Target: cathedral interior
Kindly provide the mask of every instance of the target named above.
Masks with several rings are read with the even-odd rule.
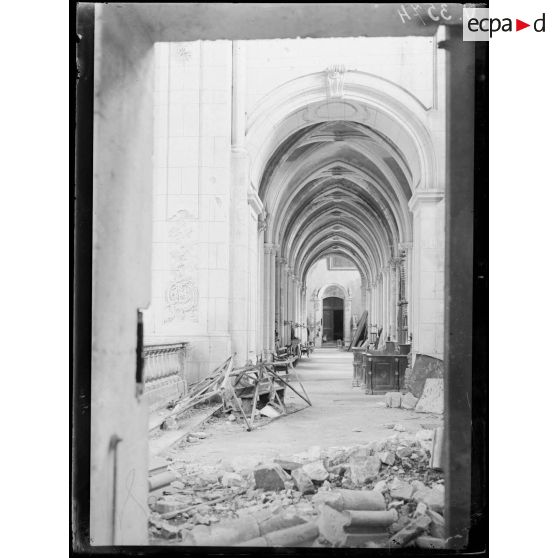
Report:
[[[448,13],[435,15],[426,30],[411,24],[397,12],[367,34],[339,29],[320,38],[299,38],[303,33],[241,39],[208,27],[204,34],[187,22],[194,5],[95,5],[90,102],[94,112],[92,193],[91,500],[91,537],[95,544],[145,544],[145,509],[129,501],[147,502],[147,427],[149,411],[165,403],[186,386],[200,382],[230,356],[236,368],[273,359],[279,348],[298,345],[318,351],[350,349],[355,343],[404,354],[410,368],[425,357],[444,366],[445,389],[467,389],[467,359],[452,363],[466,348],[447,354],[448,331],[456,319],[466,329],[469,319],[448,311],[445,297],[454,284],[447,269],[458,259],[457,275],[467,273],[472,249],[468,240],[451,241],[454,223],[466,231],[470,221],[447,221],[451,203],[466,208],[471,128],[466,120],[470,90],[470,51],[450,48],[454,34]],[[446,433],[460,429],[470,413],[459,398],[451,407],[455,422],[446,425]],[[127,508],[119,519],[117,536],[110,521],[113,489]],[[112,477],[112,440],[118,434],[119,480]],[[467,504],[455,496],[454,528],[459,529]],[[137,377],[139,336],[143,349],[153,356]],[[453,479],[465,488],[467,471],[458,467]],[[466,438],[454,455],[468,452]],[[348,359],[346,367],[350,386],[353,362]],[[456,188],[462,193],[448,198],[449,189]]]

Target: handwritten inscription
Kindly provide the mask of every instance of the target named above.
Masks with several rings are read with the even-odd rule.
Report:
[[[406,23],[409,21],[419,21],[424,25],[432,23],[442,23],[452,21],[452,16],[449,12],[449,8],[448,4],[401,4],[398,10],[398,15],[400,16],[402,23]]]

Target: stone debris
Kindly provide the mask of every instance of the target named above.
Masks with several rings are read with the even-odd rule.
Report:
[[[442,469],[443,453],[443,427],[439,427],[434,430],[433,435],[431,451],[430,467],[434,469]]]
[[[392,498],[406,500],[411,500],[414,490],[410,483],[403,481],[396,477],[389,486],[390,494]]]
[[[374,455],[365,457],[355,456],[350,458],[349,464],[350,478],[353,483],[357,485],[366,483],[375,480],[380,470],[381,464],[380,458]]]
[[[376,491],[383,492],[387,490],[388,489],[386,480],[381,480],[374,485],[373,490]]]
[[[352,448],[351,448],[346,451],[346,461],[349,461],[353,457],[368,457],[370,454],[370,450],[367,446],[363,445],[358,445]]]
[[[442,539],[445,537],[445,521],[443,516],[436,512],[431,510],[427,510],[427,513],[431,520],[430,529],[432,536]]]
[[[383,464],[390,465],[394,465],[395,461],[395,455],[393,452],[389,451],[383,451],[385,452],[381,452],[378,456],[380,460]]]
[[[232,472],[225,472],[221,478],[221,484],[226,487],[231,487],[236,486],[238,487],[243,486],[244,481],[242,476],[236,473]]]
[[[443,379],[436,379],[430,378],[425,381],[422,394],[415,408],[415,412],[442,414],[444,410],[444,383]]]
[[[276,463],[271,463],[271,464],[259,467],[254,470],[254,475],[256,486],[256,488],[260,488],[264,490],[280,490],[285,488],[285,481],[291,477]]]
[[[390,546],[397,547],[403,547],[416,538],[426,532],[431,522],[429,517],[422,515],[417,518],[412,520],[404,527],[393,536],[390,540]]]
[[[251,473],[255,467],[261,464],[264,460],[264,458],[260,456],[240,456],[232,459],[231,464],[233,471],[241,474],[246,473]]]
[[[321,457],[321,448],[318,446],[313,446],[304,452],[301,452],[293,455],[294,460],[304,464],[319,460]]]
[[[307,472],[302,468],[298,468],[293,470],[291,474],[296,488],[300,493],[304,495],[308,494],[312,494],[316,492],[316,488],[313,483],[311,478]]]
[[[237,546],[258,547],[295,547],[317,538],[319,534],[319,529],[315,523],[308,523],[274,531],[261,537],[255,538],[240,544]]]
[[[410,391],[403,396],[401,404],[401,407],[408,410],[412,410],[416,407],[418,400]]]
[[[398,408],[401,406],[402,400],[402,394],[399,392],[389,392],[385,394],[385,406],[388,407]]]
[[[312,546],[321,548],[342,547],[389,547],[415,545],[424,548],[437,548],[444,543],[444,489],[442,472],[429,467],[430,453],[422,445],[433,432],[425,428],[416,435],[398,432],[396,436],[362,445],[322,449],[315,446],[304,452],[289,456],[278,456],[273,463],[258,456],[245,456],[211,467],[185,462],[172,464],[174,477],[150,496],[150,536],[153,543],[163,539],[165,544],[217,546]]]
[[[260,410],[260,414],[269,418],[276,418],[282,415],[281,414],[277,409],[276,409],[270,405],[269,404]]]
[[[422,395],[424,386],[427,379],[434,378],[444,378],[444,361],[426,355],[418,354],[415,359],[415,363],[412,369],[407,369],[405,376],[405,385],[415,397],[419,398]]]
[[[302,466],[302,470],[307,474],[312,481],[322,482],[328,479],[329,473],[324,466],[322,461],[314,461],[316,462],[309,463]]]
[[[274,463],[276,463],[282,468],[289,473],[296,469],[301,468],[303,464],[301,462],[290,459],[278,458],[274,459]]]
[[[440,490],[435,490],[431,488],[425,488],[415,492],[413,496],[413,500],[417,502],[422,502],[428,506],[428,508],[436,512],[443,512],[444,508],[445,499],[444,492]]]
[[[446,541],[443,539],[430,536],[421,536],[416,538],[415,544],[418,548],[427,549],[442,549],[446,548]]]

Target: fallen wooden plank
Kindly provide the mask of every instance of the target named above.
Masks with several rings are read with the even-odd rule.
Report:
[[[365,327],[368,314],[368,312],[366,309],[362,314],[360,319],[355,330],[355,332],[347,349],[345,350],[350,351],[351,349],[356,343],[360,338],[363,332]]]
[[[222,403],[213,406],[206,411],[190,418],[176,430],[162,431],[162,435],[149,441],[149,451],[151,456],[156,456],[169,449],[180,442],[184,438],[195,431],[222,407]]]

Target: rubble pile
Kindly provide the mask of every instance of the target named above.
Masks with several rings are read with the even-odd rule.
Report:
[[[423,548],[438,548],[444,546],[444,480],[441,472],[430,467],[433,430],[421,429],[414,436],[404,432],[396,432],[386,440],[355,446],[322,449],[316,446],[302,453],[278,457],[271,461],[253,455],[220,462],[211,467],[177,461],[169,465],[174,479],[170,484],[150,493],[150,543],[204,546],[235,546],[399,547],[414,545]]]

